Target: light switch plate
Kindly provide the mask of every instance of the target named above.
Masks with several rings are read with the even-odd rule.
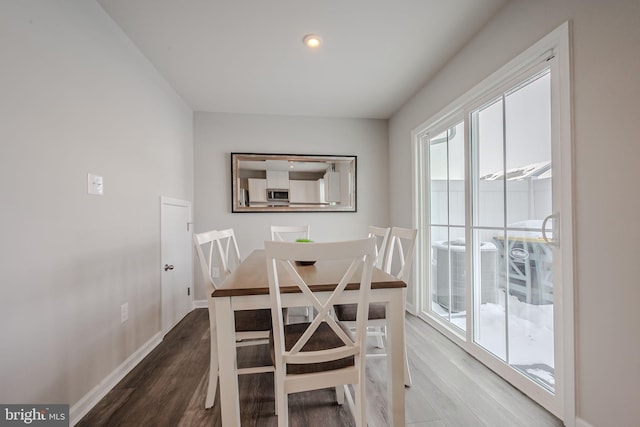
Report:
[[[88,174],[88,194],[99,195],[103,195],[103,178],[104,177],[92,174]]]
[[[125,303],[121,305],[121,323],[125,323],[128,319],[128,303]]]

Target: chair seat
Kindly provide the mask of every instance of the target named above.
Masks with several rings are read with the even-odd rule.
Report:
[[[338,320],[343,321],[356,321],[357,304],[344,304],[342,305],[334,305],[334,311]],[[382,303],[369,303],[369,312],[368,319],[371,320],[386,319],[386,305]]]
[[[236,311],[234,315],[235,319],[235,328],[236,332],[265,331],[270,331],[272,327],[271,309],[258,309],[256,310],[252,310]]]
[[[318,328],[306,344],[303,346],[302,351],[317,351],[340,347],[344,344],[327,323],[323,322]],[[312,364],[287,364],[287,374],[302,374],[329,371],[349,367],[354,365],[354,356],[344,358],[331,361]],[[306,330],[310,323],[297,323],[293,324],[284,325],[285,349],[289,351]],[[273,332],[271,332],[269,337],[272,359],[275,363]],[[346,326],[338,323],[343,330],[350,336],[353,336]]]

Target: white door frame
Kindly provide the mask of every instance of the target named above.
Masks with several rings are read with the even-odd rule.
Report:
[[[193,266],[193,248],[192,239],[193,227],[192,204],[188,201],[162,196],[160,198],[160,261],[159,270],[161,273],[161,328],[163,336],[175,325],[169,325],[166,318],[167,314],[166,306],[168,297],[165,291],[165,279],[162,255],[162,229],[163,219],[162,214],[164,205],[183,207],[188,209],[188,223],[186,224],[185,231],[188,235],[185,249],[186,253],[186,262],[188,285],[190,290],[189,301],[189,311],[194,308],[194,293]]]

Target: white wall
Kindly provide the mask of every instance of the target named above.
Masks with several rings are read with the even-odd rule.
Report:
[[[311,225],[311,239],[318,241],[343,240],[364,237],[369,224],[384,226],[388,225],[388,145],[387,120],[313,118],[278,116],[202,113],[196,113],[194,129],[195,185],[194,219],[196,233],[212,229],[234,228],[242,258],[247,256],[253,249],[263,248],[265,240],[270,239],[269,225]],[[231,213],[230,176],[230,152],[357,155],[357,213],[308,213],[304,212],[288,213]],[[196,275],[196,300],[206,299],[206,293],[200,275]]]
[[[136,350],[160,332],[160,301],[159,196],[164,195],[191,201],[193,184],[193,114],[94,1],[17,0],[0,2],[0,50],[3,64],[0,68],[0,254],[0,403],[76,403]],[[87,195],[87,172],[104,176],[104,197]],[[120,324],[120,304],[129,302],[129,322]]]
[[[577,414],[581,421],[596,426],[635,426],[640,418],[640,407],[637,403],[640,387],[640,309],[640,284],[637,265],[640,228],[637,218],[640,207],[637,185],[640,180],[638,132],[638,111],[640,64],[640,3],[636,0],[515,0],[506,5],[490,23],[390,120],[390,187],[391,223],[408,225],[412,224],[412,212],[404,191],[411,185],[411,130],[565,21],[571,20],[573,27],[574,169],[576,284],[576,340]]]

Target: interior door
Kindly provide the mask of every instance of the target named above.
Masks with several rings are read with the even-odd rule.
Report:
[[[191,258],[192,250],[190,224],[191,226],[191,203],[162,197],[161,202],[161,265],[162,299],[162,329],[165,334],[192,310],[192,265]]]

